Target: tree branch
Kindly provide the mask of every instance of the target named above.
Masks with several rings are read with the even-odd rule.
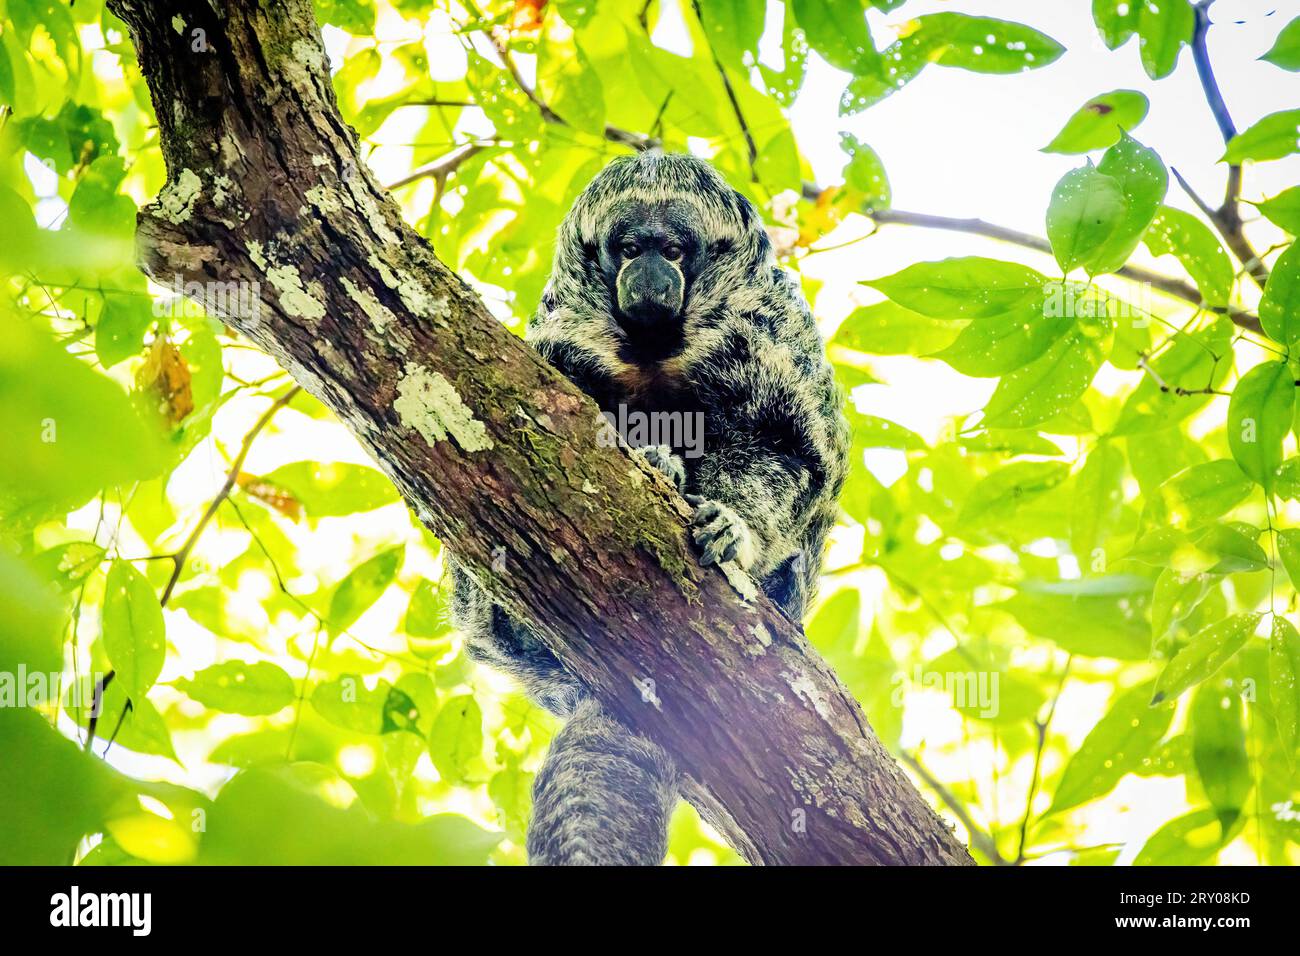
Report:
[[[1243,224],[1239,208],[1239,200],[1242,181],[1242,168],[1240,164],[1230,164],[1224,200],[1219,209],[1212,210],[1192,192],[1182,177],[1178,177],[1180,183],[1207,216],[1255,283],[1262,289],[1268,281],[1269,271],[1244,234]],[[1196,19],[1192,43],[1193,57],[1202,89],[1226,147],[1237,131],[1221,92],[1210,61],[1206,37],[1210,26],[1209,9],[1215,0],[1200,0],[1195,7]]]
[[[963,219],[911,212],[897,209],[874,210],[868,214],[876,222],[882,224],[897,224],[977,235],[1013,244],[1050,255],[1051,247],[1046,239],[978,219]],[[1115,274],[1135,282],[1147,284],[1169,295],[1229,316],[1241,328],[1257,333],[1261,331],[1258,317],[1250,312],[1233,308],[1214,308],[1206,306],[1198,289],[1192,284],[1137,266],[1127,265],[1118,270]]]
[[[970,856],[888,755],[853,699],[801,633],[738,569],[701,568],[686,532],[690,510],[658,472],[604,440],[606,426],[593,403],[492,317],[468,286],[439,261],[358,159],[356,136],[338,115],[320,36],[309,0],[151,3],[146,0],[109,0],[110,9],[128,24],[154,101],[169,182],[138,215],[138,257],[149,275],[199,282],[258,282],[267,295],[259,308],[223,317],[272,356],[356,435],[426,525],[454,550],[496,602],[533,623],[560,660],[623,722],[673,753],[689,799],[745,858],[755,863],[971,864]],[[211,52],[191,53],[196,29]]]

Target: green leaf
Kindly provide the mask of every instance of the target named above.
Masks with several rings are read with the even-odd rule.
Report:
[[[1278,342],[1289,347],[1300,341],[1300,242],[1293,242],[1278,259],[1269,275],[1259,307],[1260,321],[1265,333]]]
[[[1134,866],[1187,866],[1200,865],[1212,860],[1226,841],[1214,810],[1208,807],[1193,811],[1164,825],[1149,838],[1134,860]]]
[[[1271,492],[1278,468],[1282,461],[1282,442],[1292,425],[1296,386],[1292,373],[1285,362],[1266,362],[1254,367],[1237,383],[1230,400],[1228,412],[1228,440],[1233,456],[1247,476]]]
[[[166,651],[165,627],[159,601],[148,580],[125,561],[117,560],[110,566],[104,592],[101,627],[104,649],[116,672],[116,678],[132,699],[143,698],[156,681],[163,667]]]
[[[925,355],[943,348],[950,343],[962,330],[960,323],[928,317],[887,300],[876,304],[855,309],[842,323],[828,342],[828,353],[835,362],[835,349],[846,349],[879,355]]]
[[[960,513],[959,521],[964,525],[985,526],[1002,522],[1012,517],[1027,500],[1050,491],[1065,481],[1069,474],[1069,466],[1062,462],[1013,462],[981,480],[969,493]]]
[[[408,643],[413,653],[421,657],[432,657],[444,648],[444,638],[454,630],[450,609],[450,588],[441,588],[427,580],[421,580],[413,592],[404,621],[403,629],[408,636]]]
[[[905,450],[918,450],[926,448],[927,444],[919,435],[903,426],[883,418],[859,413],[850,408],[847,411],[855,449],[878,448],[893,448]]]
[[[1173,527],[1193,527],[1216,519],[1243,501],[1253,489],[1253,483],[1233,460],[1222,459],[1190,466],[1161,484],[1156,502],[1160,521]]]
[[[771,193],[776,194],[786,190],[798,191],[802,186],[801,168],[797,145],[793,132],[790,128],[786,127],[779,130],[761,146],[755,159],[753,169],[759,180]]]
[[[1137,26],[1142,64],[1149,77],[1154,80],[1163,78],[1173,72],[1182,46],[1191,43],[1195,27],[1196,14],[1189,0],[1133,0],[1139,8]]]
[[[802,87],[807,70],[808,43],[802,31],[797,27],[791,10],[788,5],[784,11],[781,49],[782,67],[779,71],[760,61],[759,70],[768,93],[779,106],[787,108],[793,105]]]
[[[63,663],[61,631],[66,613],[49,582],[58,579],[39,566],[48,563],[38,556],[33,566],[11,553],[9,549],[0,547],[0,672],[15,673],[24,666],[30,673],[49,673],[59,670]]]
[[[1278,554],[1294,588],[1300,589],[1300,529],[1280,529],[1275,532]]]
[[[1107,793],[1127,774],[1140,769],[1150,760],[1171,725],[1175,707],[1171,704],[1151,708],[1152,684],[1148,683],[1127,690],[1114,700],[1108,712],[1098,721],[1068,762],[1048,813],[1058,813],[1095,799]]]
[[[1212,307],[1227,306],[1235,279],[1234,267],[1222,245],[1208,226],[1191,214],[1168,206],[1162,205],[1142,238],[1152,255],[1174,254],[1195,282],[1206,304]]]
[[[1111,176],[1102,173],[1090,165],[1070,171],[1060,180],[1053,193],[1047,212],[1047,234],[1056,259],[1065,274],[1090,262],[1099,254],[1107,242],[1126,221],[1127,203],[1119,182]]]
[[[223,787],[210,812],[198,862],[205,865],[337,865],[483,865],[499,840],[501,835],[486,832],[462,816],[438,813],[413,824],[371,818],[357,805],[342,810],[323,799],[348,788],[338,775],[319,775],[315,782],[305,779],[309,764],[273,770],[252,769],[241,773]]]
[[[1064,454],[1060,447],[1033,430],[1004,430],[992,429],[974,435],[964,436],[958,439],[958,444],[972,452],[981,453],[998,453],[1010,455],[1021,455],[1025,454],[1057,457]]]
[[[851,115],[879,102],[905,86],[929,64],[962,68],[981,73],[1000,74],[1016,73],[1048,65],[1060,56],[1064,50],[1055,40],[1022,24],[956,13],[926,14],[907,23],[904,35],[883,52],[879,69],[854,76],[840,99],[840,116]]]
[[[1126,557],[1159,567],[1169,567],[1186,574],[1209,572],[1220,574],[1261,570],[1269,566],[1267,556],[1254,539],[1234,523],[1217,523],[1186,531],[1168,527],[1159,528],[1140,537]]]
[[[1092,275],[1116,271],[1124,265],[1151,224],[1167,192],[1168,174],[1163,162],[1155,151],[1144,146],[1126,133],[1122,133],[1119,142],[1106,151],[1098,167],[1100,173],[1111,177],[1118,183],[1125,200],[1125,211],[1122,219],[1098,250],[1085,264],[1088,272]]]
[[[1225,835],[1236,821],[1252,786],[1242,715],[1241,695],[1230,687],[1226,688],[1216,682],[1202,684],[1193,696],[1189,722],[1193,745],[1193,761],[1203,788],[1215,811]]]
[[[1283,69],[1294,72],[1300,71],[1300,17],[1295,17],[1280,32],[1273,46],[1261,58]]]
[[[253,716],[275,714],[294,701],[294,685],[288,674],[277,665],[265,661],[250,663],[239,661],[229,661],[214,665],[196,673],[193,679],[179,679],[174,684],[192,699],[209,708],[225,712]]]
[[[1300,108],[1272,113],[1266,116],[1230,141],[1220,161],[1236,165],[1248,160],[1261,161],[1281,159],[1297,151],[1300,131]]]
[[[328,626],[333,634],[345,632],[380,596],[395,579],[404,557],[404,547],[398,546],[375,555],[357,567],[340,582],[331,598],[328,616]]]
[[[970,323],[950,346],[934,355],[965,375],[977,377],[997,377],[1022,367],[1040,356],[1074,324],[1073,317],[1066,315],[1047,316],[1041,302],[1030,299],[1004,313],[980,318]]]
[[[1153,705],[1178,696],[1211,676],[1241,649],[1254,632],[1262,616],[1258,613],[1239,613],[1206,627],[1193,636],[1166,666],[1158,678],[1152,701]]]
[[[939,65],[962,68],[980,73],[999,74],[1019,73],[1051,64],[1063,54],[1065,48],[1052,38],[1024,24],[987,17],[979,17],[951,11],[919,16],[915,36],[926,47],[929,61]]]
[[[1282,499],[1293,500],[1300,498],[1300,457],[1290,457],[1278,468],[1274,493]]]
[[[37,554],[32,560],[32,567],[46,580],[52,582],[63,592],[72,591],[84,582],[104,561],[105,549],[89,541],[73,541]]]
[[[965,257],[918,263],[890,276],[863,283],[883,293],[896,303],[915,312],[935,319],[970,319],[999,314],[1032,301],[1041,301],[1046,278],[1031,268],[1014,263],[977,257]]]
[[[318,22],[323,24],[328,23],[341,28],[356,36],[368,36],[373,34],[375,26],[375,9],[371,0],[314,0]]]
[[[116,384],[66,353],[28,323],[0,310],[0,335],[5,345],[0,351],[0,459],[6,463],[0,471],[0,489],[9,488],[19,499],[68,500],[78,504],[99,489],[154,476],[166,460],[161,432],[144,421]]]
[[[1074,113],[1060,132],[1042,151],[1066,154],[1080,154],[1113,146],[1120,138],[1121,132],[1131,130],[1141,123],[1149,109],[1149,101],[1142,93],[1131,90],[1117,90],[1096,96]]]
[[[1300,633],[1284,616],[1274,615],[1269,650],[1269,699],[1279,735],[1288,754],[1293,756],[1300,742]]]
[[[723,63],[734,68],[741,68],[757,60],[757,49],[765,24],[765,0],[709,0],[699,7],[702,25],[712,50]]]
[[[985,408],[984,426],[992,428],[1016,428],[1040,425],[1071,407],[1088,388],[1109,351],[1114,336],[1109,316],[1095,318],[1081,317],[1070,332],[1055,343],[1041,357],[1004,377]]]
[[[428,740],[429,754],[441,777],[450,782],[460,782],[467,779],[471,763],[480,756],[483,740],[481,711],[473,696],[467,694],[449,698],[440,709],[431,729]]]
[[[1108,48],[1114,50],[1122,45],[1137,32],[1139,19],[1138,4],[1143,0],[1092,0],[1092,12],[1094,21]]]
[[[1300,185],[1285,190],[1274,197],[1258,204],[1257,208],[1270,220],[1293,236],[1300,235]]]
[[[287,491],[301,504],[308,515],[315,518],[348,515],[372,510],[399,500],[400,496],[390,480],[382,473],[370,467],[347,463],[325,463],[302,461],[282,466],[262,476],[262,480],[269,482]]]
[[[556,42],[551,33],[547,33],[538,47],[537,78],[538,92],[546,104],[571,127],[596,135],[603,135],[606,109],[602,84],[599,75],[591,68],[582,49],[571,42],[563,43]]]
[[[123,684],[114,679],[105,688],[101,702],[101,726],[105,725],[113,729],[114,747],[121,747],[139,754],[161,756],[179,764],[166,720],[146,697],[138,695],[131,696]],[[83,727],[89,715],[89,703],[94,700],[95,679],[87,676],[78,684],[70,685],[68,694],[65,698],[65,712]],[[78,689],[77,697],[72,695],[73,687]]]
[[[1173,568],[1165,568],[1157,579],[1153,593],[1151,616],[1153,643],[1158,646],[1162,644],[1172,628],[1188,618],[1217,582],[1217,576],[1202,572],[1183,573]]]
[[[77,180],[77,185],[68,204],[68,222],[80,236],[97,240],[106,239],[119,241],[124,252],[129,252],[128,244],[134,235],[136,215],[136,205],[129,197],[118,192],[125,177],[125,167],[117,156],[101,156],[90,164]]]
[[[0,816],[0,866],[66,866],[73,857],[80,839],[101,830],[112,807],[126,794],[125,781],[104,762],[93,757],[55,730],[35,709],[0,706],[0,798],[5,810]]]
[[[360,733],[378,735],[400,730],[411,730],[418,719],[418,710],[409,695],[381,678],[372,689],[368,689],[359,674],[344,674],[316,685],[311,697],[312,706],[324,719],[337,726]]]
[[[108,368],[128,357],[138,354],[142,351],[144,334],[154,320],[153,310],[149,299],[144,295],[123,295],[105,294],[104,305],[95,328],[95,347],[96,353],[104,367]]]
[[[809,44],[829,63],[836,68],[858,75],[880,74],[880,56],[874,45],[860,0],[791,0],[791,9]]]
[[[1150,638],[1145,616],[1147,580],[1138,579],[1136,585],[1122,578],[1115,593],[1106,593],[1109,578],[1083,579],[1098,588],[1096,593],[1054,593],[1028,581],[1017,595],[992,607],[1010,613],[1027,632],[1053,642],[1070,653],[1091,657],[1118,658],[1122,660],[1143,660],[1148,657]]]
[[[474,100],[501,135],[524,142],[534,142],[541,138],[543,120],[534,104],[514,84],[508,73],[478,54],[472,52],[467,55],[469,68],[465,78]]]
[[[1115,523],[1123,502],[1122,482],[1125,469],[1124,456],[1113,443],[1105,442],[1098,445],[1090,452],[1084,466],[1074,478],[1074,493],[1071,499],[1071,542],[1075,553],[1083,567],[1091,566],[1091,556]]]
[[[891,190],[883,163],[875,151],[868,145],[849,133],[840,133],[841,149],[851,158],[842,173],[845,183],[863,195],[863,208],[870,210],[889,208],[891,200]]]

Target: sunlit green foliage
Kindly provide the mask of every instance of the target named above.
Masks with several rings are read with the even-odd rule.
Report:
[[[390,483],[323,407],[217,319],[149,284],[133,265],[134,210],[165,182],[152,108],[124,28],[95,1],[0,0],[0,516],[0,863],[522,862],[531,780],[556,722],[502,680],[468,661],[448,618],[441,546],[403,507]],[[1297,861],[1300,638],[1293,624],[1300,564],[1300,457],[1296,456],[1300,323],[1300,186],[1258,201],[1259,212],[1291,237],[1262,255],[1271,273],[1261,294],[1205,217],[1169,206],[1170,178],[1156,142],[1139,141],[1147,97],[1103,87],[1074,114],[1054,118],[1050,151],[1088,156],[1041,200],[1051,256],[1039,264],[972,256],[917,263],[892,275],[856,274],[867,302],[837,325],[821,316],[815,283],[806,283],[845,388],[888,389],[877,356],[903,356],[989,382],[984,408],[955,414],[940,441],[879,416],[850,411],[855,451],[832,561],[808,634],[862,703],[884,743],[925,767],[1009,861],[1046,856],[1081,863],[1208,863],[1220,858]],[[793,270],[840,225],[891,205],[888,171],[871,144],[843,133],[843,182],[817,184],[789,121],[813,53],[843,72],[842,116],[902,92],[927,67],[1010,75],[1051,65],[1063,43],[1025,25],[953,11],[910,17],[905,1],[652,0],[318,0],[340,107],[375,167],[409,171],[450,156],[454,161],[395,190],[409,220],[517,332],[540,298],[557,225],[577,192],[608,159],[647,142],[703,153],[765,213],[784,263]],[[1115,57],[1137,56],[1152,79],[1173,73],[1195,32],[1192,4],[1093,2],[1095,25]],[[1268,115],[1228,142],[1224,162],[1266,162],[1296,153],[1299,111]],[[688,808],[674,818],[670,858],[677,863],[737,861]],[[1115,278],[1140,245],[1189,278],[1192,302]],[[1157,826],[1135,834],[1122,823],[1127,805],[1162,800]],[[1294,20],[1265,58],[1285,71],[1300,67]],[[885,452],[900,466],[887,480],[866,464]],[[665,44],[658,28],[671,14],[686,42]]]

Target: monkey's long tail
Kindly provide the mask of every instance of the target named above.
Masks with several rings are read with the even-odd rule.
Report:
[[[554,740],[534,784],[533,814],[526,841],[530,865],[659,865],[667,852],[668,821],[677,802],[676,770],[671,759],[658,745],[625,729],[592,698],[583,698]]]

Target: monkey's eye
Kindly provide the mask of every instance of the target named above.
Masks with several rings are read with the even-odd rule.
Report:
[[[637,244],[630,241],[626,241],[621,245],[620,250],[622,256],[627,259],[634,259],[639,255],[641,250]]]
[[[663,251],[663,256],[670,261],[675,261],[681,259],[683,252],[681,247],[675,244],[669,244]]]

